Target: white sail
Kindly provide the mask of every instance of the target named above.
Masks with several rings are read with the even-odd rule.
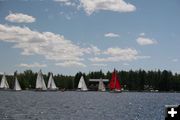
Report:
[[[8,89],[9,87],[9,85],[6,78],[5,73],[4,74],[1,81],[0,86],[1,89]]]
[[[51,72],[48,83],[48,87],[47,88],[51,90],[56,90],[57,88],[53,78],[53,76]]]
[[[101,91],[106,91],[105,86],[102,79],[100,79],[99,82],[98,90]]]
[[[83,76],[81,76],[78,86],[78,88],[82,90],[83,91],[87,91],[88,90],[85,82]]]
[[[81,89],[82,87],[83,78],[81,77],[79,82],[78,85],[78,89]]]
[[[47,90],[44,80],[41,70],[38,72],[38,73],[36,81],[36,89],[45,90]]]
[[[19,91],[17,90],[22,90],[18,80],[16,76],[15,81],[14,90]]]

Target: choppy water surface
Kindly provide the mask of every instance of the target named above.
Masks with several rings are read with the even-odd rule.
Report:
[[[164,120],[164,105],[169,104],[180,104],[180,93],[150,93],[130,92],[126,92],[115,94],[117,93],[101,92],[77,92],[73,91],[59,92],[61,91],[53,92],[44,92],[24,91],[18,92],[4,91],[0,91],[0,120]]]

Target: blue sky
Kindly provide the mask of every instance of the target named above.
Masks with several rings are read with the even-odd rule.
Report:
[[[165,69],[180,73],[180,58],[179,54],[180,48],[180,1],[178,0],[128,0],[75,0],[54,0],[50,1],[36,0],[0,0],[0,68],[0,72],[12,73],[16,70],[22,72],[27,69],[31,69],[37,72],[40,68],[45,73],[49,72],[72,75],[79,71],[86,72],[98,70],[102,69],[105,72],[109,70],[112,71],[114,67],[119,70],[141,69],[150,70]]]

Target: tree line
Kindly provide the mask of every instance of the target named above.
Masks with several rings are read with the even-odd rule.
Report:
[[[162,72],[161,70],[153,71],[149,71],[141,70],[142,69],[134,71],[133,70],[127,71],[117,71],[117,74],[119,78],[120,82],[120,83],[124,89],[129,90],[143,91],[148,90],[168,91],[180,91],[180,74],[175,73],[174,75],[171,71],[163,70]],[[100,69],[100,71],[90,72],[86,74],[81,72],[76,73],[76,75],[74,76],[58,74],[53,76],[55,82],[57,86],[61,89],[65,88],[70,90],[77,89],[78,84],[81,76],[83,75],[86,83],[89,87],[90,83],[89,79],[97,79],[102,78],[107,79],[111,79],[112,72],[108,71],[107,73],[103,73]],[[22,73],[17,74],[17,77],[22,88],[23,89],[34,89],[36,83],[37,73],[32,71],[33,70],[27,70]],[[13,75],[7,75],[6,77],[9,84],[10,88],[13,88],[14,84],[14,79],[15,79]],[[44,79],[46,84],[48,83],[48,78],[49,80],[50,73],[46,74],[43,74]],[[2,75],[0,75],[0,78],[2,78]],[[105,86],[108,87],[108,86],[109,85]]]

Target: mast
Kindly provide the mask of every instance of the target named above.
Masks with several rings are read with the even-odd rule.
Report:
[[[116,89],[116,83],[117,79],[116,81],[117,75],[116,74],[116,70],[114,69],[115,78],[114,76],[115,80],[114,81],[114,89]]]
[[[82,90],[84,90],[84,91],[88,90],[85,82],[83,78],[83,86]]]
[[[42,90],[47,90],[46,86],[42,73],[41,74],[41,80],[42,86]]]
[[[36,89],[40,89],[42,87],[41,80],[41,69],[38,73],[36,81]]]

